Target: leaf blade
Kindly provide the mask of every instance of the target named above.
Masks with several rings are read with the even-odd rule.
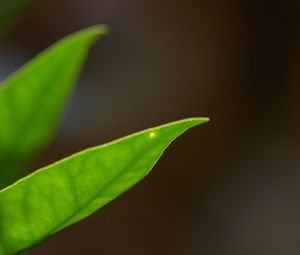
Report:
[[[48,237],[65,228],[85,218],[126,191],[147,176],[164,151],[173,140],[192,127],[204,123],[208,119],[198,118],[192,118],[172,123],[140,132],[101,146],[86,150],[38,171],[31,175],[0,191],[0,240],[0,253],[4,255],[14,254],[40,242]]]
[[[16,180],[19,175],[22,168],[26,166],[43,146],[47,143],[54,132],[63,110],[69,97],[89,49],[97,38],[105,34],[107,30],[106,26],[95,26],[75,33],[59,41],[33,59],[3,82],[0,87],[0,163],[1,167],[0,176],[0,188],[4,187]]]

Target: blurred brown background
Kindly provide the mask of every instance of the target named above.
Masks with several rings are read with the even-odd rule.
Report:
[[[42,0],[28,12],[10,36],[0,46],[0,77],[3,78],[46,47],[63,36],[85,27],[100,23],[108,24],[111,28],[111,33],[96,44],[92,51],[59,131],[54,142],[42,155],[34,168],[40,167],[87,147],[103,143],[138,130],[182,118],[194,116],[209,116],[212,122],[192,130],[173,144],[148,178],[136,187],[88,219],[66,230],[25,254],[31,255],[66,254],[195,255],[259,255],[300,254],[300,67],[300,5],[298,1],[254,0],[237,1],[167,0]]]

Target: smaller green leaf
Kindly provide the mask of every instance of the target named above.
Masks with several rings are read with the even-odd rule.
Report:
[[[50,139],[59,121],[65,106],[71,93],[88,51],[95,40],[107,32],[107,27],[99,25],[88,28],[73,34],[59,41],[49,48],[34,58],[24,66],[0,84],[0,179],[0,189],[14,182],[20,176],[20,172],[27,167],[33,158]]]
[[[0,37],[4,36],[7,32],[7,31],[16,21],[23,13],[25,11],[37,1],[35,0],[8,0],[5,2],[0,4]]]
[[[126,191],[146,176],[161,156],[163,152],[173,140],[192,127],[207,122],[207,118],[190,118],[140,132],[101,146],[86,150],[42,169],[6,188],[0,192],[0,255],[7,255],[15,254],[21,251],[39,243],[59,231],[87,217]]]

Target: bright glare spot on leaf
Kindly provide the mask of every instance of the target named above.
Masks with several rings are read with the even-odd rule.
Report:
[[[149,136],[151,137],[149,138],[154,138],[155,137],[155,133],[153,132],[151,132]]]

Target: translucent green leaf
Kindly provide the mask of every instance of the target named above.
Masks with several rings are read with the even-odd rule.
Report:
[[[18,18],[22,15],[24,11],[32,5],[37,0],[7,0],[3,3],[0,3],[0,37],[6,34],[7,31],[13,23],[15,23]]]
[[[25,167],[46,142],[48,141],[53,132],[72,89],[90,46],[99,36],[104,34],[107,30],[105,26],[95,26],[72,35],[60,41],[38,56],[9,78],[0,87],[0,181],[0,188],[6,186],[16,180],[19,176],[20,170]]]
[[[0,255],[14,254],[39,243],[50,236],[63,229],[85,218],[126,191],[146,176],[161,156],[163,152],[173,140],[190,128],[205,122],[207,118],[193,118],[179,121],[140,132],[101,146],[86,150],[40,170],[8,187],[0,192]]]

